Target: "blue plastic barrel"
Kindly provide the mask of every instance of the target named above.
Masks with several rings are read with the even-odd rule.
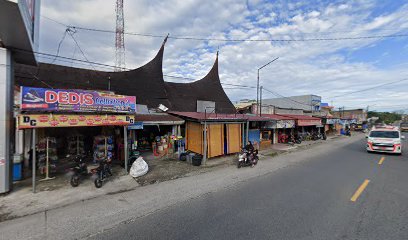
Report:
[[[13,181],[20,181],[22,178],[22,164],[20,163],[13,163]]]

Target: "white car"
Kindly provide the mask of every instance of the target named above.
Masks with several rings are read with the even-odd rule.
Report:
[[[388,126],[378,127],[371,130],[367,136],[367,152],[385,152],[399,154],[399,156],[402,152],[402,139],[405,139],[405,137],[401,135],[401,133],[398,127]]]

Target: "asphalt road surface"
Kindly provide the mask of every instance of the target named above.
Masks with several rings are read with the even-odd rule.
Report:
[[[342,147],[329,149],[311,161],[302,162],[269,174],[243,182],[231,188],[207,194],[198,198],[184,202],[108,230],[91,237],[95,239],[264,239],[403,239],[408,239],[408,146],[406,142],[406,152],[401,156],[381,154],[369,154],[364,149],[365,139]]]

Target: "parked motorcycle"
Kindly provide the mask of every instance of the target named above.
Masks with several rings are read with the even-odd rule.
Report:
[[[79,155],[77,156],[76,156],[74,160],[76,164],[72,169],[71,167],[71,171],[73,171],[73,175],[71,177],[70,183],[72,187],[76,187],[80,184],[81,178],[88,176],[88,170],[87,165],[84,160],[83,157],[84,156]]]
[[[247,166],[255,166],[257,163],[259,159],[258,156],[258,150],[251,151],[245,150],[247,149],[242,149],[241,153],[239,155],[237,166],[239,168]]]
[[[316,132],[312,134],[311,139],[314,141],[321,139],[320,133],[316,133]]]
[[[294,136],[296,135],[291,134],[289,138],[288,143],[289,144],[293,146],[295,144],[301,144],[302,141],[300,137],[298,136]]]
[[[296,135],[295,138],[295,143],[297,144],[301,144],[302,140],[302,137],[298,135]]]
[[[96,188],[101,188],[103,184],[103,182],[107,180],[111,175],[112,177],[111,166],[110,167],[111,160],[108,158],[100,160],[99,165],[97,168],[92,170],[93,174],[97,175],[96,176],[96,178],[94,182]]]

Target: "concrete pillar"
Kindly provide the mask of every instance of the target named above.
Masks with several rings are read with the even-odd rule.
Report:
[[[206,164],[207,156],[207,122],[204,122],[204,138],[203,142],[204,140],[203,146],[204,144],[203,149],[203,155],[202,164],[204,165]]]
[[[128,155],[129,151],[128,150],[128,133],[127,126],[124,126],[124,130],[123,128],[124,134],[124,155],[125,165],[124,163],[125,167],[125,171],[128,172],[128,157],[129,159]]]
[[[10,51],[4,48],[0,48],[0,94],[1,98],[0,103],[0,193],[9,192],[11,188],[12,184],[12,169],[13,165],[12,150],[12,144],[14,144],[14,139],[12,139],[14,135],[14,130],[13,121],[13,111],[12,113],[14,97],[13,71],[13,67],[11,55]]]

